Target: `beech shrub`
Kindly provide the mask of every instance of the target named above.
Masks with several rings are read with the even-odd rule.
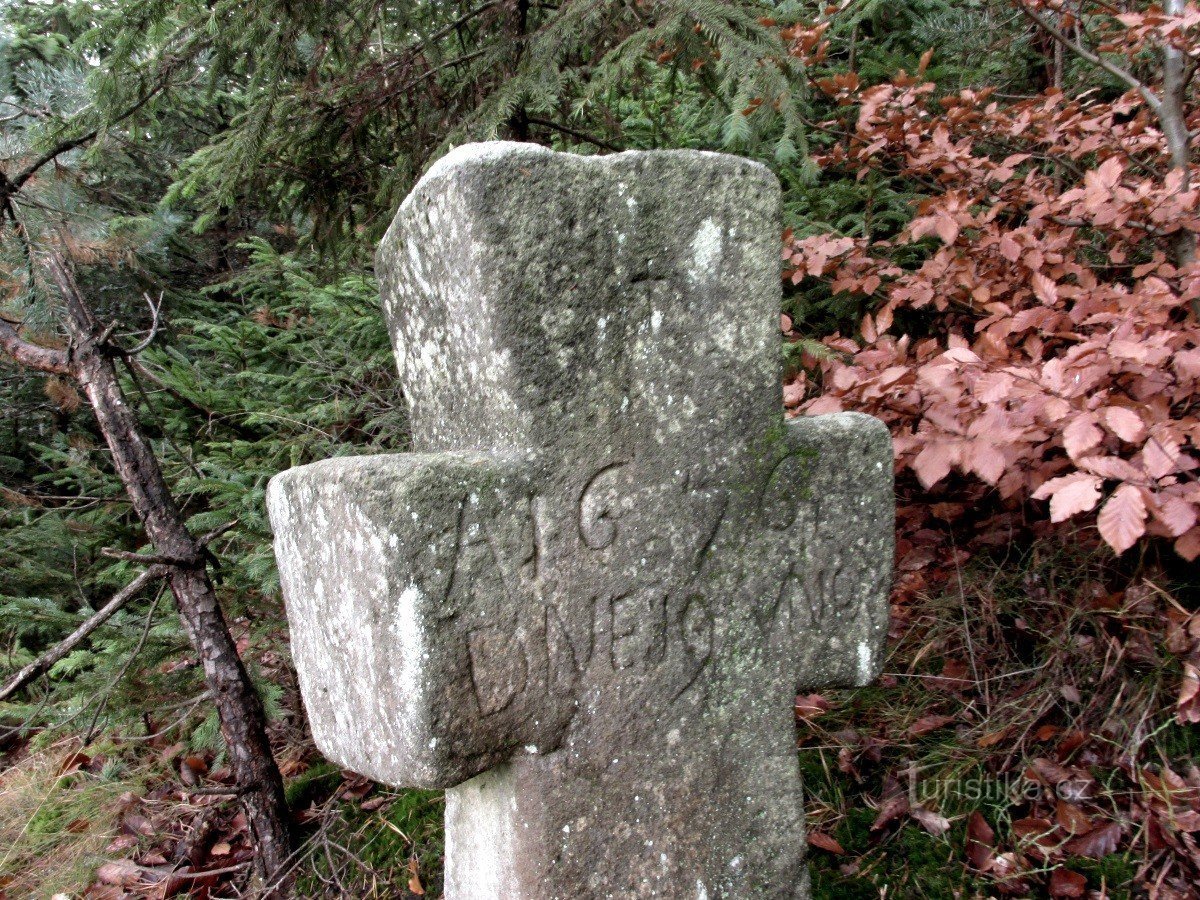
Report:
[[[825,337],[826,353],[804,352],[784,387],[790,414],[816,414],[852,408],[879,416],[893,431],[898,471],[911,471],[927,490],[956,472],[991,488],[1009,505],[1045,500],[1052,523],[1093,515],[1101,536],[1119,555],[1146,537],[1166,538],[1189,561],[1200,555],[1200,486],[1197,482],[1200,275],[1191,259],[1200,227],[1195,172],[1172,167],[1164,135],[1142,92],[1105,99],[1097,91],[1073,98],[1054,88],[1031,98],[1001,101],[986,88],[937,97],[934,85],[902,73],[889,83],[863,87],[852,74],[817,83],[849,115],[825,125],[845,132],[818,160],[827,171],[881,172],[913,180],[927,192],[904,231],[884,241],[825,234],[785,235],[784,278],[795,285],[821,278],[835,295],[860,295],[872,301],[858,335]],[[797,54],[812,53],[821,45],[797,29]],[[1129,22],[1125,39],[1145,41],[1148,24]],[[782,317],[785,338],[807,346],[790,318]]]

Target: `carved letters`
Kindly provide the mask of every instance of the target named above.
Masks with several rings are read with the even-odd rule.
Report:
[[[614,543],[617,535],[618,523],[621,513],[619,502],[620,497],[619,482],[626,463],[615,463],[603,468],[589,480],[579,500],[578,520],[580,534],[586,546],[596,550],[606,549]]]
[[[569,694],[588,670],[597,665],[615,670],[646,671],[671,666],[675,697],[693,683],[714,652],[715,624],[711,602],[688,586],[721,532],[732,502],[728,488],[705,484],[706,472],[676,473],[675,486],[639,488],[632,461],[606,464],[586,480],[570,511],[573,523],[564,522],[563,508],[535,495],[501,513],[522,518],[508,533],[525,535],[526,547],[498,547],[491,536],[486,516],[476,514],[476,497],[463,497],[445,607],[448,615],[462,617],[473,691],[483,717],[502,712],[533,685]],[[798,533],[796,545],[768,555],[764,563],[781,567],[779,574],[752,573],[745,585],[763,593],[758,623],[766,631],[796,635],[825,614],[826,598],[835,596],[840,567],[805,567],[803,538]],[[797,523],[805,478],[812,461],[802,453],[791,453],[772,466],[750,499],[760,522],[776,532],[791,530]],[[572,589],[571,565],[548,564],[547,556],[593,553],[603,568],[610,547],[635,538],[644,565],[638,571],[614,570],[611,593],[582,596]],[[665,515],[685,515],[697,522],[691,548],[669,547],[646,525]],[[508,622],[490,621],[486,613],[498,591],[526,598],[513,607],[527,611]],[[622,517],[635,515],[636,532],[625,533]],[[656,501],[667,508],[637,508]]]
[[[524,691],[528,674],[528,665],[525,649],[518,636],[499,627],[486,626],[468,632],[468,646],[473,687],[482,715],[489,715],[505,709],[517,695]]]

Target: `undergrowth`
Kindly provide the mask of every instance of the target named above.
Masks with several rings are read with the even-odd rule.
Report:
[[[1112,556],[1077,540],[1042,540],[1003,558],[916,546],[902,552],[893,600],[889,653],[883,676],[871,687],[797,697],[799,757],[808,803],[814,898],[1127,897],[1194,897],[1196,831],[1200,833],[1200,735],[1174,717],[1184,642],[1199,594],[1183,569],[1170,576],[1143,565],[1136,574],[1115,568]],[[187,721],[159,736],[85,748],[44,731],[10,753],[0,780],[0,897],[81,896],[104,860],[126,866],[100,873],[148,891],[189,859],[192,871],[235,870],[195,889],[241,891],[251,848],[243,817],[229,797],[189,793],[189,784],[212,788],[230,783],[219,746],[205,749],[203,722]],[[272,729],[302,843],[296,858],[296,896],[308,898],[441,896],[444,804],[440,792],[390,791],[321,760],[304,731],[298,695],[285,677],[281,648],[259,648],[258,661],[276,684],[279,712]],[[157,719],[156,728],[181,719],[177,711]]]
[[[443,794],[439,791],[406,790],[396,791],[378,790],[365,779],[351,778],[338,790],[330,804],[315,817],[318,827],[306,840],[296,882],[296,897],[338,899],[352,897],[374,900],[440,894],[444,846],[443,833]],[[337,775],[337,769],[325,767],[327,773]],[[372,794],[369,799],[363,799],[364,792]]]
[[[77,896],[93,882],[96,869],[106,858],[105,850],[116,835],[123,797],[131,797],[143,788],[139,773],[127,769],[124,763],[101,752],[81,753],[75,740],[66,740],[30,753],[8,764],[0,775],[0,895],[15,900],[46,898],[61,894]]]
[[[1200,782],[1197,730],[1176,721],[1173,706],[1181,674],[1169,623],[1193,614],[1175,597],[1193,595],[1188,586],[1146,576],[1133,579],[1111,567],[1112,556],[1065,540],[1039,542],[1018,556],[979,558],[962,570],[952,568],[936,589],[907,593],[902,572],[893,606],[892,642],[883,678],[868,688],[798,698],[802,771],[807,795],[815,898],[877,897],[1070,896],[1143,897],[1156,882],[1162,897],[1191,897],[1198,858],[1190,833]]]

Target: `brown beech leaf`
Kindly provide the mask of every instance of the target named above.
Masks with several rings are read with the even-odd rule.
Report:
[[[828,700],[819,694],[814,693],[806,695],[797,695],[794,702],[795,715],[800,718],[812,718],[830,710],[832,706]]]
[[[1034,733],[1034,739],[1042,742],[1051,740],[1059,734],[1062,730],[1059,726],[1048,724],[1039,727]]]
[[[911,464],[921,483],[927,490],[935,485],[949,474],[953,457],[950,446],[945,442],[927,444],[916,457]]]
[[[1109,822],[1071,840],[1067,842],[1064,849],[1069,855],[1082,856],[1095,859],[1099,859],[1116,851],[1119,844],[1121,833],[1120,826],[1114,822]]]
[[[1026,817],[1012,822],[1012,831],[1015,836],[1024,841],[1036,841],[1043,840],[1051,835],[1054,830],[1054,824],[1048,819],[1036,817]]]
[[[1035,272],[1031,277],[1031,283],[1035,295],[1045,306],[1054,306],[1058,301],[1058,287],[1054,281],[1040,272]]]
[[[72,752],[66,756],[60,765],[58,774],[63,775],[68,774],[86,766],[91,762],[92,757],[81,752]]]
[[[1195,526],[1175,541],[1174,549],[1181,557],[1190,562],[1200,556],[1200,526]]]
[[[141,869],[135,864],[127,860],[118,860],[104,863],[97,869],[95,874],[96,880],[103,884],[115,885],[122,887],[131,887],[141,881]]]
[[[1007,232],[1001,236],[999,243],[999,248],[1001,255],[1010,262],[1015,263],[1019,260],[1022,252],[1022,247],[1013,236],[1012,232]]]
[[[1181,724],[1200,724],[1200,668],[1195,664],[1189,661],[1184,663],[1184,670],[1176,705],[1176,717]]]
[[[423,896],[426,892],[419,876],[418,861],[415,856],[410,858],[408,865],[408,869],[410,873],[410,877],[408,881],[408,890],[412,893],[419,896]]]
[[[1076,461],[1080,468],[1106,479],[1133,481],[1144,478],[1144,474],[1127,460],[1115,456],[1089,455]]]
[[[1101,536],[1119,556],[1131,547],[1145,532],[1145,522],[1147,515],[1147,510],[1140,491],[1133,485],[1126,483],[1118,486],[1101,509],[1098,519],[1098,525]]]
[[[981,748],[985,748],[993,746],[999,743],[1007,737],[1010,733],[1010,728],[1003,728],[983,735],[977,740],[976,745]]]
[[[1076,772],[1046,758],[1040,757],[1031,760],[1027,776],[1033,780],[1040,780],[1051,786],[1056,786],[1063,782],[1071,780],[1076,776]]]
[[[1049,887],[1051,896],[1057,898],[1080,898],[1084,896],[1087,888],[1087,881],[1084,876],[1071,870],[1059,867],[1053,871],[1050,878]]]
[[[1073,835],[1080,835],[1092,830],[1093,825],[1089,817],[1076,805],[1063,801],[1059,801],[1056,808],[1055,820],[1064,830]]]
[[[1063,429],[1062,438],[1064,448],[1072,459],[1078,459],[1090,450],[1096,447],[1103,439],[1103,433],[1097,425],[1095,416],[1088,414],[1081,414],[1072,419]]]
[[[1054,479],[1046,484],[1059,483],[1050,494],[1051,521],[1055,523],[1062,522],[1078,514],[1091,511],[1100,500],[1101,479],[1097,476],[1076,473],[1060,479]]]
[[[1187,459],[1181,451],[1179,443],[1167,433],[1158,433],[1151,436],[1142,449],[1141,456],[1143,466],[1153,478],[1160,479],[1176,473],[1187,467]]]
[[[977,810],[971,812],[968,818],[967,829],[966,857],[973,868],[981,872],[989,871],[994,860],[995,838],[994,831],[981,814]]]
[[[955,720],[955,716],[945,715],[927,715],[919,718],[906,730],[906,734],[910,737],[917,737],[926,734],[942,727]]]
[[[807,840],[810,845],[830,853],[837,855],[843,855],[845,852],[840,843],[830,836],[822,832],[808,831]]]
[[[952,217],[943,213],[936,218],[935,226],[935,230],[939,238],[947,245],[952,245],[956,241],[960,228],[959,223]]]
[[[909,812],[910,816],[921,825],[924,830],[933,835],[940,836],[950,829],[950,821],[943,816],[927,809],[920,805],[911,808]]]
[[[870,831],[879,831],[895,820],[906,814],[909,810],[909,802],[903,794],[897,794],[884,801],[880,807],[876,819],[870,827]]]
[[[122,820],[122,826],[129,834],[139,834],[145,836],[152,836],[156,833],[154,827],[150,820],[144,816],[136,813],[127,813]]]
[[[115,855],[121,853],[138,845],[139,840],[136,835],[126,834],[120,834],[109,843],[105,849],[106,853]]]
[[[1145,437],[1146,431],[1145,425],[1142,419],[1134,410],[1123,407],[1107,407],[1104,412],[1104,420],[1109,429],[1124,441],[1131,443],[1139,442]]]
[[[1154,516],[1166,529],[1170,537],[1178,538],[1190,531],[1192,527],[1196,525],[1198,516],[1197,507],[1191,503],[1178,497],[1166,497],[1159,500],[1157,507],[1153,510]]]

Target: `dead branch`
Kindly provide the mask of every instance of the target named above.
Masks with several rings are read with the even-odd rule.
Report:
[[[1156,114],[1161,110],[1162,102],[1158,95],[1145,83],[1125,69],[1086,47],[1080,42],[1074,41],[1043,16],[1033,10],[1022,0],[1017,0],[1017,5],[1020,11],[1053,39],[1089,63],[1102,69],[1125,83],[1140,94]]]
[[[145,438],[116,374],[113,354],[100,344],[101,329],[64,258],[53,252],[48,255],[49,271],[65,303],[64,325],[72,340],[74,372],[88,399],[118,475],[145,530],[155,555],[176,561],[164,567],[174,599],[190,641],[204,668],[205,678],[215,699],[221,728],[237,783],[250,788],[241,797],[257,848],[256,869],[264,878],[279,870],[290,854],[291,836],[282,779],[272,753],[262,703],[239,656],[207,569],[205,547],[189,530],[152,447]]]
[[[125,352],[129,355],[134,356],[139,354],[151,345],[157,335],[160,324],[160,313],[163,297],[161,291],[157,305],[152,301],[148,294],[142,294],[150,309],[152,314],[152,319],[151,326],[147,335],[141,342],[132,349]]]
[[[123,607],[148,584],[166,575],[168,570],[163,565],[152,565],[116,594],[102,607],[86,620],[68,637],[17,672],[0,690],[0,701],[5,701],[22,688],[47,671],[67,655],[102,624]]]
[[[73,375],[67,351],[42,347],[21,338],[17,330],[9,320],[0,317],[0,348],[19,365],[47,374]]]

